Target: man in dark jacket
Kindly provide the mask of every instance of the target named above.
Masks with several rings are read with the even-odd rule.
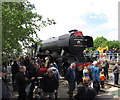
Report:
[[[47,72],[46,76],[43,78],[43,83],[42,87],[43,93],[43,98],[46,98],[47,95],[49,95],[49,98],[52,100],[54,98],[54,94],[58,88],[59,84],[57,79],[54,75],[52,69],[48,69]]]
[[[109,79],[108,71],[109,67],[109,64],[106,59],[103,65],[104,73],[104,74],[107,80]]]
[[[1,93],[2,91],[1,95],[2,93],[2,99],[0,100],[9,100],[10,94],[11,94],[10,91],[9,87],[8,87],[6,78],[5,77],[5,70],[4,69],[0,69],[0,83],[2,88]]]
[[[15,60],[12,66],[11,65],[12,78],[12,84],[14,88],[14,86],[15,80],[17,72],[19,72],[19,66]]]
[[[119,80],[119,68],[120,70],[119,62],[115,62],[117,63],[115,64],[113,69],[114,77],[114,85],[120,85],[118,84]]]
[[[18,95],[18,100],[26,100],[26,94],[25,89],[27,85],[27,83],[28,83],[32,80],[34,80],[34,77],[31,78],[31,80],[27,80],[29,79],[27,78],[25,73],[26,71],[26,67],[25,66],[21,66],[20,68],[20,72],[17,73],[16,78],[16,82],[18,87],[18,91],[19,97]]]
[[[69,93],[69,98],[73,98],[73,92],[75,89],[75,79],[76,81],[75,68],[76,64],[75,63],[71,63],[70,68],[69,66],[66,72],[66,78],[68,82],[69,86],[69,90],[68,95]]]
[[[27,55],[24,60],[24,67],[25,65],[27,70],[28,70],[28,66],[30,62],[29,59],[29,57]]]
[[[36,71],[38,70],[32,62],[31,61],[28,67],[28,70],[27,75],[28,73],[28,78],[31,79],[33,77],[35,77],[35,80],[31,82],[30,91],[28,95],[28,99],[31,100],[33,99],[33,91],[35,87],[35,81],[37,81],[38,72]]]
[[[82,80],[83,76],[83,70],[82,66],[78,66],[80,67],[77,67],[75,71],[76,71],[76,80],[78,86],[81,82],[82,84],[83,78]]]

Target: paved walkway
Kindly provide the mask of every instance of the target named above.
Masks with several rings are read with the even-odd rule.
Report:
[[[120,100],[120,89],[116,87],[112,87],[107,86],[106,85],[104,89],[101,89],[105,92],[101,92],[97,95],[96,99],[97,98],[96,100],[107,100],[105,99],[110,100]],[[66,80],[61,79],[60,81],[60,85],[58,91],[58,96],[60,100],[65,100],[63,99],[68,100],[69,100],[68,97],[68,93],[67,95],[68,89],[68,84]],[[14,100],[12,99],[16,100],[18,96],[18,93],[17,92],[13,92],[13,95],[11,96],[11,100]],[[74,90],[74,95],[75,95],[77,91],[77,87],[75,91]],[[34,96],[38,96],[38,98],[40,98],[39,95],[35,94],[34,95]],[[37,100],[41,100],[39,99],[34,99]]]
[[[119,88],[117,87],[115,87],[105,86],[107,87],[103,90],[111,94],[113,94],[114,98],[118,98],[120,100],[120,88]],[[114,77],[113,73],[109,73],[109,79],[107,83],[113,85],[114,85]],[[119,76],[119,83],[118,81],[119,85],[119,86],[120,87],[120,75]]]
[[[100,92],[99,93],[96,98],[98,98],[95,100],[107,100],[105,99],[110,100],[120,100],[120,89],[116,87],[113,87],[105,86],[105,88],[100,90],[103,90]],[[59,97],[62,98],[68,98],[68,93],[67,95],[68,89],[68,85],[67,81],[63,80],[61,80],[61,83],[59,89]],[[75,95],[77,91],[76,92],[77,88],[74,92],[74,96]]]

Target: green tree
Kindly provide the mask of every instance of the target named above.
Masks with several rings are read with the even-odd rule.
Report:
[[[97,37],[94,41],[94,48],[97,49],[99,47],[104,47],[104,45],[108,40],[102,36],[103,37]]]
[[[105,46],[108,46],[109,50],[114,48],[119,50],[120,48],[120,42],[118,41],[114,41],[116,40],[112,41],[107,41],[105,44]]]
[[[35,6],[28,2],[3,2],[2,5],[2,45],[3,57],[13,53],[15,51],[19,52],[22,51],[21,46],[22,43],[25,48],[27,47],[31,47],[28,45],[31,43],[37,42],[35,41],[40,41],[40,37],[39,39],[36,32],[36,30],[39,30],[39,32],[42,28],[47,26],[48,25],[55,24],[55,21],[52,19],[47,18],[45,21],[42,16],[36,13],[34,13],[31,11],[35,9]]]
[[[98,47],[104,47],[108,46],[109,50],[114,48],[119,49],[120,49],[120,42],[118,41],[113,40],[115,41],[108,41],[106,38],[102,37],[97,37],[94,41],[94,47],[95,51]]]

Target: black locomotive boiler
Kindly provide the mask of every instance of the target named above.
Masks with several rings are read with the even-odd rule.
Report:
[[[44,40],[42,41],[43,47],[40,47],[40,55],[48,55],[58,62],[58,65],[62,66],[60,65],[64,63],[65,63],[65,62],[69,64],[72,62],[80,63],[84,63],[86,62],[88,58],[86,58],[83,54],[83,50],[84,52],[85,48],[93,47],[93,38],[90,36],[84,36],[82,32],[77,30],[72,30],[68,32],[70,33],[69,34],[65,34],[58,37],[53,37],[46,40]]]

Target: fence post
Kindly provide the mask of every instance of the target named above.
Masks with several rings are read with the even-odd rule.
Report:
[[[117,53],[117,62],[119,62],[120,60],[119,53]]]

